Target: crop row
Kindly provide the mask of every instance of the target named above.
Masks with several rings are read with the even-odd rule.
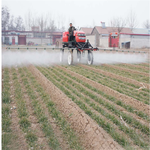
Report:
[[[140,64],[135,64],[138,65],[148,67],[150,66],[150,64],[148,63],[142,63]]]
[[[75,82],[73,82],[65,77],[61,74],[61,75],[55,70],[52,71],[55,72],[56,75],[50,73],[50,71],[49,69],[47,73],[41,70],[43,69],[39,68],[43,73],[49,79],[66,93],[68,96],[69,97],[77,103],[87,113],[86,109],[87,110],[88,108],[88,113],[90,110],[90,114],[87,114],[94,118],[94,116],[99,117],[99,116],[93,113],[85,104],[85,103],[87,104],[94,109],[100,113],[104,116],[109,119],[115,124],[122,130],[127,134],[131,137],[128,133],[132,133],[133,136],[132,137],[133,141],[138,145],[143,146],[145,145],[145,143],[141,143],[141,141],[136,139],[135,141],[134,137],[136,133],[133,133],[132,131],[128,131],[128,130],[124,125],[120,124],[120,123],[113,115],[109,114],[102,109],[101,107],[97,106],[86,97],[81,95],[80,92],[84,93],[85,95],[89,93],[88,97],[92,96],[91,98],[93,98],[96,102],[96,97],[92,97],[95,95],[91,95],[93,94],[88,92],[83,88],[79,87],[77,83],[76,85]],[[127,143],[129,144],[124,138],[119,136],[117,132],[115,132],[115,129],[114,129],[112,124],[107,123],[107,126],[105,123],[105,125],[103,124],[103,128],[109,133],[113,136],[114,136],[113,138],[118,141],[118,143],[125,146]],[[68,91],[71,90],[73,94],[74,92],[79,98],[79,100],[75,100],[77,99]],[[69,84],[70,84],[74,85],[72,86],[77,90],[73,90],[75,89],[69,87]],[[112,126],[111,127],[112,132],[111,133],[109,129],[107,129],[108,126]],[[57,82],[55,82],[60,80],[64,80],[60,82],[62,84],[60,84]],[[64,84],[67,89],[63,88],[63,84]],[[98,99],[97,102],[100,102],[100,99]],[[81,102],[84,100],[86,102]],[[104,120],[101,122],[105,122],[105,120]],[[96,122],[99,123],[102,125],[100,122]],[[138,137],[136,134],[136,138]],[[67,82],[69,83],[68,85]],[[102,104],[102,99],[101,102]],[[53,79],[52,77],[53,75]],[[102,120],[102,118],[100,119]],[[105,126],[106,125],[106,128]],[[141,144],[138,144],[139,143]]]
[[[103,95],[101,96],[105,98],[110,101],[111,101],[116,104],[126,109],[126,111],[133,113],[137,115],[145,120],[149,121],[149,116],[144,113],[141,111],[140,111],[134,107],[133,107],[129,105],[128,105],[112,96],[105,93],[99,89],[95,88],[89,84],[80,79],[75,77],[76,76],[72,77],[72,76],[61,69],[62,72],[67,75],[73,79],[77,81],[94,92],[96,92],[98,94]]]
[[[138,69],[138,65],[136,68],[135,65],[121,64],[120,64],[115,65],[123,68],[125,68],[135,70],[142,72],[149,73],[149,70],[144,68],[140,68],[140,66]]]
[[[50,96],[46,93],[45,92],[43,88],[38,84],[36,80],[28,70],[27,68],[24,68],[24,71],[20,70],[20,72],[22,76],[26,73],[26,77],[23,80],[24,84],[26,87],[28,93],[32,101],[32,104],[34,108],[35,114],[36,114],[43,131],[47,137],[48,139],[49,144],[52,149],[61,149],[59,141],[58,141],[52,128],[49,121],[47,120],[50,119],[46,117],[44,111],[40,105],[39,101],[37,99],[41,98],[44,101],[41,103],[45,103],[47,108],[48,108],[49,113],[52,117],[56,119],[56,122],[59,127],[60,125],[60,129],[61,129],[69,144],[71,149],[82,149],[79,143],[79,141],[74,132],[71,128],[70,126],[65,119],[61,114],[56,108],[55,104],[50,100]],[[37,98],[36,92],[38,92],[38,96]]]
[[[93,99],[95,98],[96,101],[97,99],[97,95],[95,95],[94,96],[93,91],[89,90],[88,91],[84,90],[87,88],[83,86],[84,87],[80,87],[82,85],[78,84],[80,85],[77,85],[77,90],[79,88],[79,91],[83,93],[85,92],[85,95],[87,95]],[[59,75],[57,71],[59,71],[58,67],[57,69],[53,69],[53,72],[59,76],[64,77],[62,76],[66,76],[64,80],[67,80],[68,82],[73,84],[75,87],[75,83],[73,83],[72,82],[74,82],[74,80],[71,80],[73,79],[69,77],[71,76],[67,74],[66,75],[64,71],[64,73],[60,75],[60,72],[63,70],[60,70]],[[123,114],[125,113],[119,113],[121,112],[117,110],[119,109],[116,109],[115,114],[118,114],[118,116],[124,116],[122,117],[126,120],[128,120],[127,118],[128,118],[128,114],[127,116],[125,115]],[[114,108],[112,106],[112,103],[111,106],[107,103],[108,104],[102,105],[104,106],[107,108],[108,109],[112,110],[112,107],[113,109],[114,110],[115,110],[115,106]],[[132,121],[133,125],[135,125],[139,126],[139,123],[135,122],[137,121],[134,122],[134,119],[129,117],[130,119],[128,119],[133,121],[133,123]],[[104,104],[103,100],[104,101],[102,98],[101,103],[102,104]],[[145,127],[140,125],[142,130],[144,129],[142,128]],[[148,127],[145,131],[146,134],[148,130]],[[110,106],[108,107],[106,107],[106,106]],[[76,81],[78,80],[75,80],[75,82]],[[131,123],[130,121],[128,122]]]
[[[140,82],[149,83],[149,77],[138,74],[134,74],[130,72],[124,71],[114,68],[113,68],[109,66],[105,66],[101,65],[103,66],[91,66],[98,69],[102,69],[102,70],[117,74],[121,76],[127,77],[133,79],[134,79]]]
[[[140,101],[144,101],[144,103],[149,104],[149,93],[141,91],[139,92],[138,93],[137,89],[134,88],[126,85],[125,83],[117,81],[118,80],[111,79],[103,75],[101,75],[92,71],[79,67],[70,67],[72,68],[68,68],[75,72],[84,76],[101,84],[109,87],[119,92],[127,95],[136,99]]]
[[[143,88],[141,88],[142,84],[141,82],[140,84],[140,82],[133,79],[132,79],[125,77],[112,73],[108,72],[103,70],[97,69],[96,68],[85,65],[80,65],[82,64],[78,65],[81,66],[83,68],[87,69],[87,71],[93,72],[101,76],[101,77],[105,77],[109,78],[109,80],[117,81],[119,83],[126,84],[126,86],[131,88],[139,90],[140,92],[144,92],[149,93],[149,89],[148,84],[143,84],[147,87]]]
[[[10,101],[11,103],[10,94],[10,83],[9,85],[10,80],[9,73],[9,69],[7,68],[6,67],[3,71],[2,86],[2,149],[4,149],[4,150],[8,148],[8,144],[9,145],[11,141],[12,135],[10,127],[11,123],[11,119],[10,114],[11,114],[10,107]]]
[[[26,140],[30,147],[31,147],[35,148],[36,146],[37,137],[34,132],[30,127],[31,127],[31,122],[29,121],[29,117],[28,110],[26,106],[26,102],[23,96],[24,94],[22,90],[21,86],[18,80],[18,76],[15,68],[13,68],[11,69],[13,82],[14,92],[17,108],[18,116],[20,118],[19,123],[20,127],[25,134],[25,136]]]

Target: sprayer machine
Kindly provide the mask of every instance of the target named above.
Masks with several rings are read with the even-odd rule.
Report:
[[[73,36],[71,41],[69,41],[69,32],[63,32],[62,45],[63,48],[60,51],[60,59],[61,63],[63,60],[64,51],[65,47],[68,47],[69,48],[68,59],[68,63],[70,66],[73,62],[73,50],[77,50],[77,61],[80,62],[81,60],[81,56],[85,57],[85,54],[86,50],[88,54],[87,57],[87,61],[88,65],[94,64],[93,63],[93,55],[92,51],[96,51],[99,49],[97,48],[93,48],[88,39],[86,42],[86,37],[84,32],[80,31],[74,31]]]

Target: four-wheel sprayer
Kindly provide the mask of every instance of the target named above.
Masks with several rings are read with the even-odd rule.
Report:
[[[81,60],[81,54],[84,58],[86,50],[88,53],[87,57],[87,61],[88,65],[94,64],[93,63],[93,55],[92,51],[96,51],[99,49],[97,48],[93,48],[91,44],[90,44],[88,39],[86,43],[86,37],[84,32],[80,31],[74,31],[73,37],[71,42],[70,40],[69,42],[69,32],[63,32],[63,36],[62,41],[63,45],[61,46],[63,47],[60,51],[60,59],[61,63],[63,61],[64,51],[65,47],[68,47],[69,48],[68,59],[68,63],[70,66],[73,62],[73,51],[76,50],[77,50],[77,61],[80,62]]]

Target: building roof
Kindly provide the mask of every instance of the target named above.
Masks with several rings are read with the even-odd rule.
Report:
[[[93,29],[94,28],[82,27],[81,26],[80,31],[86,32],[85,33],[86,35],[90,35]]]
[[[97,30],[99,34],[108,34],[112,32],[117,32],[117,28],[115,27],[107,27],[103,28],[100,26],[95,26],[92,31],[91,33],[91,35],[95,28]],[[123,28],[121,32],[122,33],[127,33],[132,34],[133,33],[130,28]]]

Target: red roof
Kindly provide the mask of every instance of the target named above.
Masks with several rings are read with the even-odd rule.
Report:
[[[81,27],[80,30],[84,32],[85,32],[86,35],[90,35],[93,29],[94,28]]]
[[[112,32],[117,32],[118,31],[116,27],[109,27],[103,28],[100,26],[96,26],[93,30],[96,29],[97,30],[99,34],[108,34]],[[132,34],[133,33],[130,28],[123,28],[121,32],[122,33],[127,33]],[[94,31],[92,31],[92,32],[93,32]]]

